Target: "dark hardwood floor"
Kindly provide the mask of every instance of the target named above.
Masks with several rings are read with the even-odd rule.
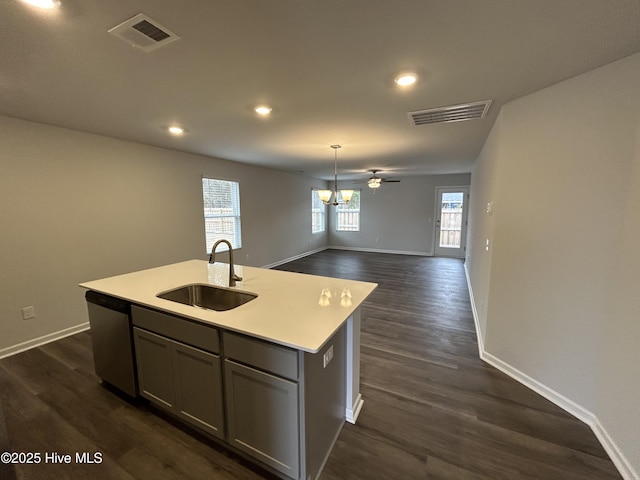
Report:
[[[453,259],[328,250],[278,267],[277,269],[377,282],[379,286],[362,308],[361,392],[366,402],[356,425],[345,424],[322,475],[321,480],[348,479],[596,479],[601,480],[621,478],[588,426],[480,360],[462,261]],[[150,409],[144,402],[128,402],[100,384],[94,373],[89,333],[81,333],[0,361],[0,406],[4,411],[8,441],[12,451],[68,454],[101,452],[103,460],[101,464],[69,465],[15,465],[17,479],[259,479],[269,475],[243,462],[215,444]]]

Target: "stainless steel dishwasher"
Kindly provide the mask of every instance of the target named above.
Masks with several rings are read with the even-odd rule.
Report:
[[[88,291],[85,296],[88,308],[96,374],[105,382],[114,386],[133,397],[137,397],[137,381],[130,314],[130,303],[124,300],[93,291]]]

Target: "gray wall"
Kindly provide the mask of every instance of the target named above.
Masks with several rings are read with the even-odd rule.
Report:
[[[469,185],[470,174],[428,176],[403,179],[402,183],[383,186],[375,195],[365,186],[362,203],[362,232],[336,234],[333,225],[333,207],[327,207],[329,223],[326,233],[311,234],[310,196],[312,187],[326,188],[327,182],[288,173],[133,143],[91,134],[0,116],[0,159],[2,170],[0,178],[0,268],[3,274],[0,284],[0,357],[67,329],[72,329],[88,321],[82,292],[77,283],[193,258],[206,258],[202,212],[201,175],[240,181],[243,246],[236,254],[237,263],[258,266],[269,265],[331,245],[367,249],[432,254],[435,185]],[[23,321],[20,309],[34,305],[37,318]]]
[[[640,473],[640,373],[640,217],[640,53],[569,80],[505,105],[473,169],[471,194],[472,210],[466,262],[485,351],[498,361],[567,404],[572,409],[592,417],[593,423],[610,452],[619,449],[614,459],[629,478]],[[486,202],[494,201],[494,215],[486,214]],[[483,249],[487,238],[491,241],[489,253]]]
[[[274,263],[327,246],[327,233],[311,235],[310,195],[312,187],[326,187],[326,182],[292,174],[158,148],[0,116],[0,272],[0,357],[9,347],[85,323],[87,318],[80,282],[193,258],[207,259],[205,251],[201,183],[201,175],[240,181],[243,245],[236,258],[237,263],[258,266]],[[34,306],[37,318],[22,320],[21,307]]]
[[[326,207],[329,221],[329,242],[331,246],[346,248],[366,249],[405,253],[432,255],[434,240],[435,186],[468,186],[470,182],[470,174],[416,176],[402,179],[400,183],[383,184],[375,193],[365,185],[362,186],[361,201],[361,228],[359,232],[335,232],[335,206]]]

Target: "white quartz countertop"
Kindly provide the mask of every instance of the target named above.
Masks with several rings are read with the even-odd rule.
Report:
[[[236,265],[234,271],[244,279],[231,289],[258,294],[257,298],[232,310],[224,311],[213,311],[158,298],[157,294],[191,283],[208,284],[228,288],[228,263],[217,263],[210,265],[206,260],[190,260],[183,262],[92,281],[81,283],[81,287],[103,293],[135,303],[262,339],[316,354],[322,347],[378,285],[373,283]]]

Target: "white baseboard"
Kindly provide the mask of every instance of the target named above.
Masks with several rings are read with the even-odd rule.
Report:
[[[608,433],[604,428],[596,417],[594,425],[590,425],[590,427],[611,459],[621,475],[626,480],[640,480],[640,474],[633,467],[626,457],[620,450]]]
[[[0,349],[0,359],[23,352],[30,349],[73,335],[90,329],[89,322],[84,323],[58,331],[12,346]]]
[[[321,252],[328,249],[356,251],[378,253],[380,253],[410,255],[421,256],[433,256],[433,252],[417,252],[407,251],[391,250],[377,249],[353,247],[335,246],[326,246],[291,257],[266,265],[262,266],[262,268],[271,268],[317,253]]]
[[[515,380],[531,389],[586,424],[590,427],[620,473],[625,480],[640,480],[640,476],[633,468],[628,460],[602,425],[595,414],[566,397],[484,350],[480,357],[484,361],[506,374]]]
[[[568,398],[550,388],[495,356],[485,351],[481,356],[482,360],[496,368],[522,384],[533,390],[583,422],[591,426],[596,420],[595,415],[588,410],[582,407]]]
[[[425,256],[434,256],[433,252],[418,252],[412,251],[390,250],[384,249],[362,248],[358,247],[336,246],[329,246],[328,249],[343,250],[351,251],[370,252],[375,253],[398,254],[404,255]]]
[[[311,251],[305,252],[301,254],[291,257],[266,265],[265,265],[260,268],[271,268],[305,257],[313,254],[318,253],[327,249],[330,248],[325,246]]]
[[[359,415],[363,407],[364,401],[360,393],[358,395],[354,402],[354,406],[348,406],[346,410],[346,421],[352,424],[356,424]]]
[[[484,351],[484,342],[482,333],[480,329],[478,311],[477,313],[476,306],[473,291],[467,266],[465,261],[464,268],[468,289],[472,310],[476,333],[479,353],[481,359]]]
[[[488,352],[484,348],[483,336],[479,325],[479,321],[468,270],[465,262],[465,270],[478,342],[479,352],[479,357],[484,361],[545,398],[588,425],[592,430],[623,478],[627,480],[640,480],[640,476],[602,425],[595,414],[566,397]]]

